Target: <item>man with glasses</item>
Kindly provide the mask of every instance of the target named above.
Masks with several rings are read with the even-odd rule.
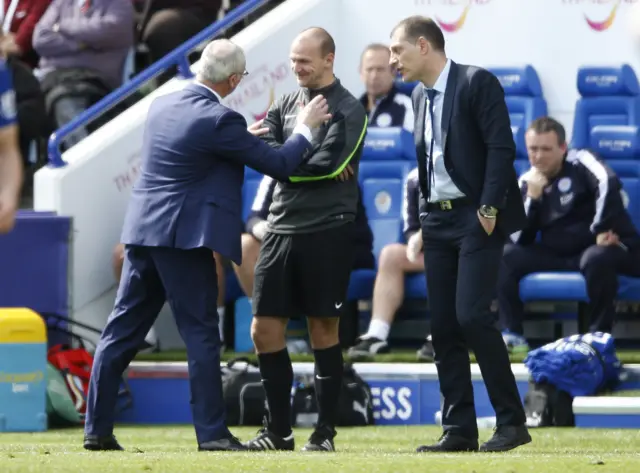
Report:
[[[216,252],[239,264],[241,260],[240,238],[242,230],[241,197],[245,165],[284,181],[311,154],[311,130],[328,119],[326,100],[320,95],[297,114],[294,132],[279,150],[274,150],[255,136],[265,132],[258,123],[247,130],[246,121],[240,114],[222,105],[221,100],[236,89],[245,71],[245,56],[241,48],[227,40],[215,40],[205,48],[196,80],[182,90],[159,97],[150,105],[143,142],[141,170],[133,189],[120,241],[125,245],[125,258],[116,301],[95,353],[87,405],[84,448],[90,450],[123,450],[113,435],[114,409],[123,372],[132,360],[166,300],[170,304],[179,331],[187,346],[193,417],[199,450],[212,451],[244,450],[242,445],[226,427],[220,368],[220,341],[218,327],[216,266],[212,252]]]

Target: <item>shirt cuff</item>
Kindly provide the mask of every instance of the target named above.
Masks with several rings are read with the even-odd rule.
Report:
[[[293,134],[301,134],[310,144],[312,140],[312,137],[310,129],[307,125],[303,124],[297,124],[293,131]]]

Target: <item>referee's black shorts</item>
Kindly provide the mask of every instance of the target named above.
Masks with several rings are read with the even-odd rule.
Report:
[[[286,234],[268,233],[263,240],[255,270],[253,298],[253,313],[257,316],[267,316],[297,319],[303,317],[338,317],[345,308],[346,299],[350,276],[353,267],[355,244],[355,223],[349,222],[340,226],[312,233],[296,234]]]

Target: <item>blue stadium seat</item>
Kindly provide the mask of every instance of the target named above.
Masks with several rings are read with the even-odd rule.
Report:
[[[541,272],[531,274],[522,279],[520,283],[520,295],[523,302],[540,301],[554,301],[587,302],[586,288],[584,279],[580,273],[575,272]]]
[[[423,271],[422,273],[407,275],[405,279],[405,299],[427,299],[427,294],[426,277]]]
[[[416,163],[414,138],[412,134],[400,127],[368,127],[361,161],[383,161],[406,160]]]
[[[242,216],[244,222],[247,218],[251,210],[252,205],[260,183],[264,176],[260,173],[248,167],[245,167],[245,176],[242,194],[243,201],[242,206]]]
[[[543,96],[541,84],[536,70],[530,64],[522,67],[498,68],[488,68],[498,78],[505,92],[505,100],[510,115],[512,130],[517,151],[517,157],[526,159],[527,157],[524,135],[530,123],[537,118],[547,115],[547,104]]]
[[[374,238],[374,253],[377,262],[381,249],[386,245],[401,240],[403,188],[405,178],[412,166],[408,161],[397,160],[393,161],[374,161],[361,161],[359,169],[359,179],[362,189],[362,196],[368,219]],[[376,272],[372,270],[357,270],[352,273],[348,293],[348,300],[366,300],[371,298]]]
[[[624,201],[628,211],[637,228],[640,228],[640,159],[640,128],[635,126],[622,126],[600,125],[592,129],[590,135],[590,149],[605,161],[616,173],[622,182],[623,188],[622,192]]]
[[[386,161],[374,162],[360,162],[359,177],[363,195],[363,202],[374,237],[374,254],[377,259],[383,246],[393,242],[401,241],[403,193],[404,180],[412,167],[410,163],[405,161]]]
[[[589,148],[605,161],[616,160],[634,160],[640,158],[640,128],[637,126],[605,125],[597,125],[591,129],[590,134]]]
[[[635,73],[629,65],[624,65],[617,67],[595,67],[587,66],[579,69],[577,79],[577,88],[581,97],[576,103],[571,146],[577,148],[585,148],[589,146],[591,130],[598,125],[640,125],[640,87]]]

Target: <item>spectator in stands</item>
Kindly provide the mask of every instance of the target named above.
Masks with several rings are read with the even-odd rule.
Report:
[[[404,187],[403,216],[403,232],[407,243],[392,243],[383,248],[380,255],[377,274],[373,292],[373,299],[372,318],[367,332],[358,338],[358,343],[349,349],[348,354],[353,359],[367,358],[377,354],[386,353],[390,351],[387,341],[391,325],[404,299],[405,274],[424,272],[424,259],[422,253],[422,236],[419,218],[419,201],[420,193],[418,181],[418,169],[414,168],[407,176]],[[426,343],[418,352],[418,359],[431,361],[433,357],[433,348],[429,338]]]
[[[265,176],[259,185],[246,226],[246,232],[242,236],[242,264],[238,266],[234,264],[234,269],[243,292],[251,299],[253,290],[254,273],[262,240],[267,232],[267,220],[277,182],[269,176]],[[366,212],[361,197],[361,190],[359,189],[358,209],[356,216],[355,246],[356,250],[354,258],[354,269],[375,269],[375,259],[373,255],[373,235],[368,223]]]
[[[222,346],[222,352],[225,348],[224,329],[225,297],[225,290],[226,286],[225,273],[222,256],[214,252],[218,284],[218,303],[219,327]],[[113,260],[112,264],[115,280],[119,286],[124,260],[124,252],[125,248],[123,244],[119,243],[115,248],[113,254]],[[159,350],[159,342],[155,341],[156,337],[153,328],[145,341],[144,349],[153,347]]]
[[[640,238],[624,205],[621,193],[621,182],[611,169],[588,150],[568,150],[563,126],[553,118],[543,117],[532,122],[525,136],[528,155],[532,167],[519,180],[528,220],[527,227],[511,236],[513,243],[506,243],[497,288],[500,319],[506,331],[503,335],[507,346],[513,351],[527,351],[528,347],[523,335],[523,304],[519,296],[519,281],[529,273],[551,271],[581,271],[586,281],[591,323],[590,331],[611,332],[614,321],[614,301],[617,291],[617,273],[640,277]]]
[[[47,110],[54,128],[64,125],[113,90],[121,85],[125,60],[133,45],[134,34],[134,15],[131,0],[53,0],[34,30],[33,45],[40,57],[38,74],[47,103]],[[72,146],[88,135],[89,131],[82,127],[66,139],[67,146]]]
[[[4,61],[0,58],[0,234],[5,234],[12,230],[15,224],[16,212],[19,206],[19,196],[23,181],[23,172],[18,141],[17,112],[11,74]]]
[[[409,132],[413,132],[414,122],[414,117],[411,99],[398,91],[394,84],[395,74],[389,64],[390,54],[388,46],[382,44],[374,43],[367,46],[362,54],[360,64],[360,73],[361,79],[367,89],[360,99],[368,114],[370,126],[381,127],[402,127]]]
[[[154,63],[194,36],[202,30],[216,21],[221,7],[221,0],[144,0],[143,12],[137,26],[140,41],[148,47],[151,59]],[[175,75],[175,69],[171,69],[157,78],[160,85]]]
[[[3,17],[2,26],[2,34],[0,37],[0,51],[4,57],[10,57],[18,59],[32,68],[36,67],[38,60],[38,55],[33,47],[32,40],[35,27],[51,2],[51,0],[5,0],[0,4],[3,6],[2,13]]]

